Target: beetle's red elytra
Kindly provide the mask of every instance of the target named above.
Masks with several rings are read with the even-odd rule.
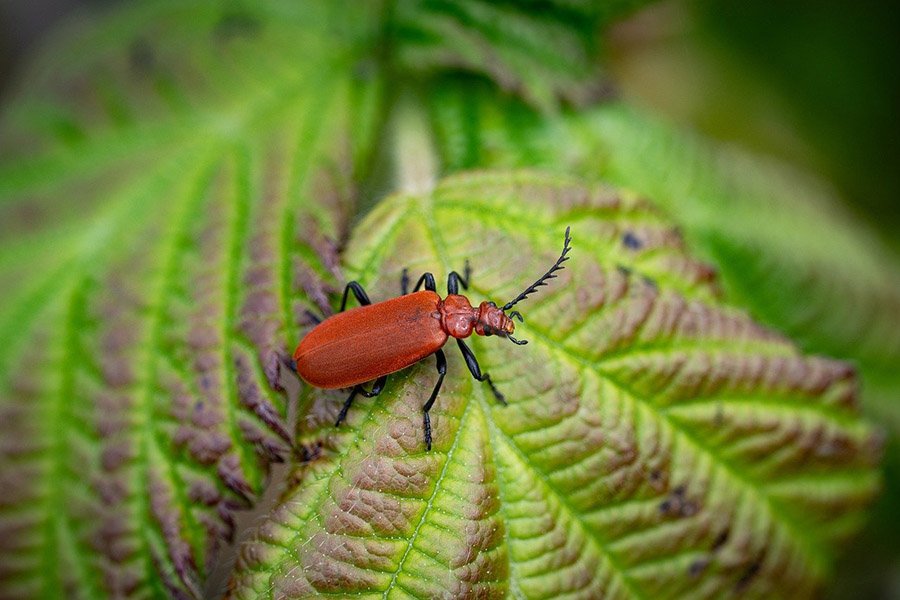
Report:
[[[301,341],[294,354],[298,374],[308,383],[314,386],[327,389],[351,387],[397,371],[415,363],[439,350],[447,342],[448,334],[442,326],[440,307],[442,301],[437,293],[425,290],[377,303],[358,307],[336,314],[317,326]]]
[[[482,373],[475,356],[463,340],[473,334],[504,337],[521,346],[528,342],[514,338],[515,325],[513,319],[524,320],[517,311],[505,312],[552,279],[568,258],[571,240],[570,227],[566,227],[564,248],[555,264],[542,276],[513,300],[501,307],[486,301],[474,308],[467,297],[459,294],[459,285],[466,289],[471,275],[467,262],[464,277],[454,271],[449,274],[447,284],[448,295],[443,299],[437,294],[434,276],[428,272],[421,276],[412,293],[408,293],[408,279],[405,269],[401,282],[402,296],[373,304],[357,281],[348,283],[344,291],[340,311],[316,325],[301,341],[293,355],[297,374],[310,385],[324,389],[353,388],[338,416],[336,426],[343,421],[357,394],[372,398],[382,391],[388,375],[412,365],[432,354],[436,356],[439,377],[430,397],[423,407],[423,415],[426,449],[431,450],[431,428],[429,412],[441,388],[446,371],[446,360],[442,348],[450,337],[455,338],[471,373],[476,380],[486,382],[499,402],[507,404],[487,373]],[[344,311],[351,291],[361,306]],[[366,391],[361,384],[376,380],[370,391]]]

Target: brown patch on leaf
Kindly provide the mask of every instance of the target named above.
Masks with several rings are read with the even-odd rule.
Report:
[[[239,398],[243,404],[255,414],[275,433],[285,442],[284,452],[292,445],[292,438],[281,416],[269,400],[267,395],[259,386],[258,381],[250,364],[250,359],[242,350],[234,349],[234,365],[237,376],[237,386]]]
[[[168,554],[179,580],[179,583],[169,582],[170,592],[175,593],[183,593],[185,587],[192,596],[198,598],[202,596],[198,581],[199,577],[190,546],[184,538],[184,533],[181,528],[181,514],[177,507],[181,504],[172,487],[151,468],[149,477],[148,490],[151,511],[160,528]]]
[[[677,486],[659,505],[659,511],[664,516],[677,518],[694,516],[701,508],[699,503],[688,496],[684,486]]]

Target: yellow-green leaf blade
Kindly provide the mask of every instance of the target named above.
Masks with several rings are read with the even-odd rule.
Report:
[[[681,261],[687,274],[704,272],[674,237],[666,245],[622,253],[622,228],[638,231],[653,210],[616,190],[540,173],[487,173],[449,178],[426,197],[395,197],[383,202],[357,230],[348,252],[348,266],[375,301],[396,295],[401,267],[433,271],[440,281],[468,257],[474,267],[469,297],[504,302],[553,263],[566,225],[572,226],[573,256],[558,279],[519,306],[527,320],[516,332],[531,342],[522,348],[496,338],[470,340],[480,362],[510,403],[500,407],[485,385],[473,381],[452,344],[447,346],[449,373],[432,414],[434,451],[424,452],[421,408],[436,380],[433,359],[395,375],[379,398],[357,399],[344,425],[332,428],[345,394],[308,390],[301,420],[311,460],[297,470],[297,485],[244,549],[233,587],[235,597],[310,597],[320,592],[394,598],[432,596],[641,598],[727,595],[747,591],[769,597],[810,596],[830,569],[835,544],[858,528],[864,508],[877,489],[878,438],[858,416],[854,372],[840,362],[802,356],[786,339],[753,323],[745,314],[712,301],[706,286],[686,287],[684,278],[657,276],[653,255]]]

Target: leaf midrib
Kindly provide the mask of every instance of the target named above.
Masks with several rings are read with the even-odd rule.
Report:
[[[435,498],[440,490],[442,482],[447,472],[462,436],[463,426],[470,414],[471,402],[467,401],[464,411],[459,421],[451,446],[446,455],[446,459],[436,480],[432,492],[427,501],[419,520],[407,542],[407,546],[398,564],[397,568],[392,575],[390,583],[382,595],[383,600],[387,600],[397,581],[406,559],[414,546],[420,530],[425,523],[434,503]]]
[[[487,416],[486,420],[491,434],[489,438],[492,445],[491,456],[497,457],[497,444],[494,439],[502,440],[519,458],[522,462],[530,468],[534,476],[540,481],[553,493],[560,505],[581,528],[586,538],[594,544],[598,551],[598,557],[609,563],[612,572],[619,577],[626,589],[636,598],[643,598],[643,595],[618,562],[616,557],[608,548],[606,541],[583,521],[582,516],[569,502],[567,497],[563,495],[544,473],[534,467],[521,450],[505,433],[498,429],[486,404],[483,386],[478,386],[476,394],[480,401],[483,413]],[[429,200],[424,209],[419,207],[420,215],[425,223],[435,256],[444,263],[444,257],[448,256],[446,244],[443,239],[434,217],[433,196],[429,196]],[[510,569],[512,573],[512,556],[507,552]],[[443,268],[448,272],[452,269],[445,263]],[[476,289],[471,281],[468,289]],[[470,397],[467,401],[467,408],[472,401]],[[502,482],[498,482],[498,486],[502,489]]]

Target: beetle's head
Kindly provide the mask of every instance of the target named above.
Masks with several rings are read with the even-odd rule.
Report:
[[[512,317],[516,317],[522,320],[521,315],[515,311],[508,316],[503,310],[497,307],[495,303],[485,301],[480,304],[478,310],[474,328],[475,332],[479,335],[486,336],[496,335],[508,338],[515,343],[522,345],[528,342],[516,340],[511,334],[515,332],[515,325]]]

